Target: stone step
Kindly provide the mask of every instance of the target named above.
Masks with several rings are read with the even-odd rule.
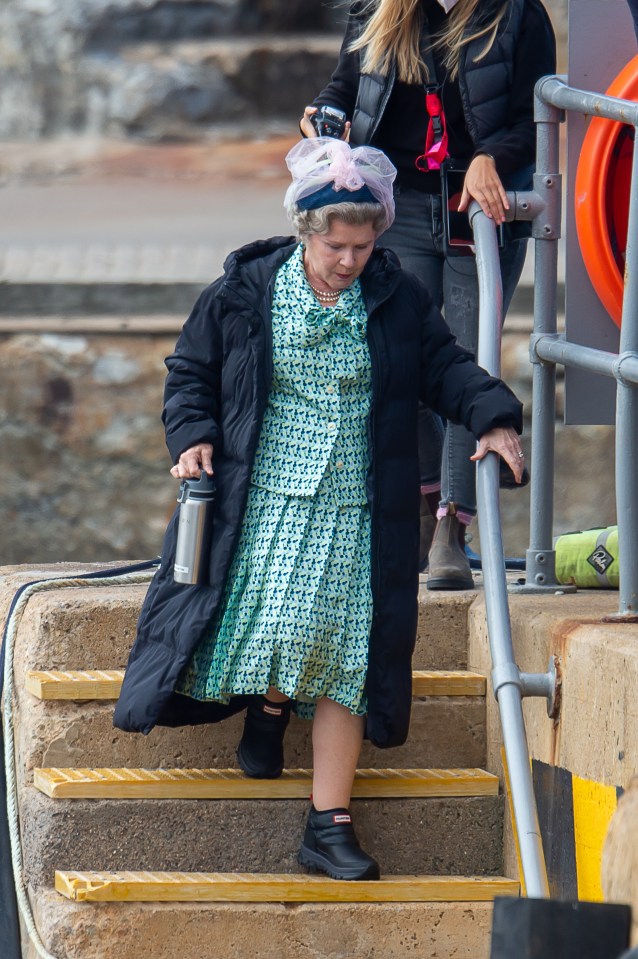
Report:
[[[502,877],[395,876],[374,881],[337,881],[322,877],[300,877],[283,874],[249,874],[140,872],[94,873],[55,871],[55,889],[67,898],[85,902],[123,901],[250,902],[444,902],[460,901],[471,902],[490,900],[499,895],[519,895],[519,883]]]
[[[0,316],[6,317],[4,332],[15,332],[13,318],[25,318],[25,330],[33,329],[34,317],[54,317],[53,324],[63,330],[66,317],[76,316],[84,318],[145,315],[173,317],[163,327],[169,333],[179,331],[202,289],[222,272],[223,263],[234,244],[225,242],[211,248],[198,246],[159,250],[155,247],[146,247],[137,252],[135,259],[141,263],[135,268],[123,257],[127,244],[87,249],[22,246],[0,251]],[[533,310],[533,286],[521,282],[514,293],[511,310],[528,318]],[[164,279],[160,278],[156,260],[165,266]],[[99,322],[93,329],[101,333]]]
[[[242,732],[244,718],[242,713],[215,725],[172,729],[157,727],[147,736],[128,734],[113,728],[113,704],[108,702],[38,701],[18,688],[17,693],[21,719],[17,732],[18,776],[29,777],[34,767],[158,767],[225,768],[236,765],[235,751]],[[410,732],[406,744],[382,752],[368,742],[364,742],[360,761],[362,766],[388,765],[394,767],[476,767],[484,765],[486,758],[485,702],[483,697],[430,697],[413,700]],[[293,716],[284,741],[287,766],[307,767],[312,764],[311,723]]]
[[[299,873],[297,854],[308,811],[308,799],[239,799],[187,800],[182,799],[52,800],[30,785],[20,790],[20,820],[27,825],[22,834],[26,880],[33,887],[50,885],[55,870],[144,870]],[[351,808],[359,839],[363,847],[379,861],[383,874],[500,875],[503,868],[503,796],[445,798],[397,798],[354,799]]]
[[[35,768],[34,773],[34,786],[52,799],[276,799],[306,798],[312,793],[312,769],[285,769],[280,777],[275,779],[248,779],[241,771],[234,769],[176,769],[108,768],[96,769],[60,768]],[[356,771],[352,793],[353,798],[407,798],[477,796],[499,795],[499,778],[481,769],[384,769],[361,768]]]
[[[279,32],[328,30],[337,28],[344,15],[322,0],[293,0],[284,4],[260,0],[226,0],[212,3],[195,0],[149,0],[141,7],[139,0],[118,0],[117,4],[109,4],[107,8],[100,4],[89,5],[83,12],[85,18],[84,43],[86,49],[107,52],[122,45],[150,41],[165,41],[227,36],[249,32]]]
[[[124,677],[124,670],[71,670],[65,671],[52,670],[48,671],[29,671],[26,678],[25,689],[40,700],[72,700],[76,701],[93,700],[113,700],[118,699]],[[469,671],[413,671],[412,696],[485,696],[486,677]]]
[[[335,33],[276,35],[246,33],[240,36],[184,41],[124,45],[112,56],[84,56],[78,68],[89,98],[100,103],[102,128],[112,135],[132,135],[155,139],[176,138],[200,139],[215,127],[240,120],[280,118],[291,124],[298,119],[304,105],[312,100],[329,79],[337,61],[341,38]]]
[[[124,668],[135,634],[137,620],[147,587],[126,585],[54,589],[32,596],[25,610],[17,643],[15,662],[16,685],[23,688],[28,670],[64,670],[71,669],[106,670]],[[432,593],[427,591],[423,577],[419,595],[419,621],[413,665],[416,670],[465,670],[467,666],[468,611],[477,594],[474,590],[455,593]]]
[[[57,956],[73,959],[190,959],[199,959],[208,952],[203,944],[214,944],[214,959],[266,959],[406,959],[407,955],[445,959],[489,959],[492,902],[350,903],[346,902],[296,903],[161,903],[109,902],[93,903],[70,901],[54,891],[51,877],[46,888],[30,890],[37,926],[46,947]],[[35,950],[27,959],[36,959]]]

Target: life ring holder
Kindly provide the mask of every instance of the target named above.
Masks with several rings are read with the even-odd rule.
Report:
[[[635,127],[595,116],[591,121],[582,145],[575,181],[575,220],[581,252],[590,280],[600,300],[615,324],[620,327],[621,323],[624,282],[624,260],[627,237],[629,195]],[[607,91],[607,95],[638,101],[638,55],[621,70]]]

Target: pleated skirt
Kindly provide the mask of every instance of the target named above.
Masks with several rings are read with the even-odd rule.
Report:
[[[339,506],[327,475],[313,497],[292,497],[251,485],[242,532],[216,623],[199,644],[176,689],[198,700],[227,701],[232,695],[265,693],[271,685],[295,701],[296,713],[311,719],[317,700],[328,697],[358,715],[366,714],[365,684],[372,613],[370,573],[370,516],[368,506]]]

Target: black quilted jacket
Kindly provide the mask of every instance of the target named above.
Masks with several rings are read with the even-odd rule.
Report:
[[[176,681],[218,608],[242,523],[251,472],[270,385],[272,360],[270,310],[274,276],[280,264],[295,251],[295,241],[289,237],[257,242],[228,257],[224,275],[202,293],[167,363],[168,370],[163,417],[170,454],[175,462],[182,451],[200,442],[213,443],[217,493],[208,585],[181,586],[173,582],[176,515],[168,526],[160,568],[147,592],[114,721],[122,730],[149,732],[154,726],[214,722],[244,707],[247,697],[238,697],[227,706],[197,702],[174,692]],[[380,748],[401,744],[408,734],[411,698],[411,661],[417,626],[419,477],[417,450],[417,412],[419,399],[450,420],[462,423],[478,437],[496,425],[521,427],[521,405],[504,383],[487,375],[455,341],[424,287],[413,275],[402,271],[392,252],[377,249],[369,260],[361,279],[368,315],[368,335],[373,377],[373,395],[369,426],[370,460],[368,491],[372,520],[372,585],[374,609],[369,645],[367,736]]]

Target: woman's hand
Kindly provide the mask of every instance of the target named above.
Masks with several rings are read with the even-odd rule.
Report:
[[[475,157],[470,163],[465,178],[462,196],[458,208],[461,212],[466,210],[472,199],[476,200],[485,214],[498,225],[505,222],[505,211],[510,209],[506,193],[502,183],[496,171],[496,166],[492,157],[482,154]]]
[[[308,138],[318,138],[318,133],[310,117],[317,113],[317,107],[308,106],[304,109],[304,113],[299,123],[300,130]],[[347,121],[344,128],[344,132],[341,139],[348,142],[350,133],[351,123]]]
[[[201,443],[183,452],[180,456],[177,464],[170,469],[171,475],[178,479],[199,478],[202,470],[206,472],[209,476],[213,475],[212,461],[213,449],[213,445],[206,443]]]
[[[521,482],[525,460],[521,447],[519,436],[513,428],[494,428],[482,436],[479,441],[476,453],[469,458],[473,461],[480,460],[490,451],[496,452],[508,463],[513,473],[517,483]]]

